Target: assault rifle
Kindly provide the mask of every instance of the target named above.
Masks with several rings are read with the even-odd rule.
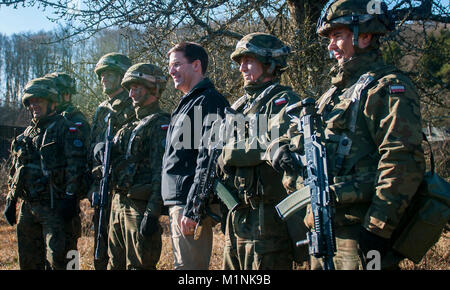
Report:
[[[102,177],[100,183],[99,197],[99,201],[98,205],[99,211],[98,232],[96,237],[95,256],[96,261],[99,259],[98,255],[100,244],[102,237],[103,228],[102,227],[105,216],[105,211],[108,203],[109,185],[109,181],[111,170],[110,162],[110,158],[112,146],[112,138],[113,140],[112,131],[112,117],[110,112],[106,117],[107,121],[107,127],[105,139],[106,139],[105,148],[103,156],[102,169]]]
[[[310,201],[312,208],[312,212],[314,219],[314,227],[311,231],[307,233],[307,239],[296,243],[296,247],[308,244],[309,248],[309,254],[317,258],[322,258],[325,270],[334,270],[333,256],[336,251],[336,243],[333,224],[334,208],[331,204],[328,182],[327,163],[326,149],[322,144],[323,132],[320,132],[322,125],[320,116],[316,113],[315,100],[311,98],[307,98],[301,102],[301,106],[302,110],[299,118],[295,116],[290,116],[297,124],[299,130],[303,135],[304,141],[304,150],[305,154],[301,156],[297,153],[292,153],[295,160],[300,163],[301,167],[305,169],[302,173],[305,187],[287,197],[276,206],[278,213],[283,220],[287,218],[302,208]],[[298,108],[297,104],[287,107],[287,114],[291,113]]]
[[[216,193],[219,198],[223,201],[229,210],[233,210],[238,205],[238,201],[234,195],[228,191],[226,187],[219,181],[216,170],[218,157],[219,157],[222,151],[218,147],[221,143],[217,141],[217,144],[211,149],[207,168],[204,173],[200,178],[200,183],[197,189],[197,193],[193,198],[193,212],[195,216],[193,220],[197,223],[194,233],[194,239],[197,240],[201,234],[202,226],[202,222],[208,215],[217,222],[221,222],[221,218],[210,210],[209,205],[211,199],[214,195]],[[224,110],[226,114],[233,114],[231,107]],[[225,118],[221,124],[225,124],[226,118]]]

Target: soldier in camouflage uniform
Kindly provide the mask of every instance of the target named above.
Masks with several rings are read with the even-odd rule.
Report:
[[[116,270],[131,269],[155,269],[161,253],[161,231],[158,220],[161,210],[162,203],[161,192],[161,176],[162,160],[167,129],[170,122],[170,115],[159,108],[159,99],[165,88],[167,80],[162,71],[154,65],[145,63],[140,63],[130,67],[122,80],[122,86],[128,90],[130,99],[132,99],[136,114],[136,121],[125,125],[118,131],[113,140],[113,146],[111,156],[113,198],[109,230],[108,251],[109,258],[108,269]]]
[[[318,22],[318,31],[319,35],[329,38],[328,48],[339,62],[332,70],[331,88],[316,102],[316,107],[324,122],[330,192],[334,196],[336,204],[335,227],[337,251],[334,261],[336,269],[363,269],[369,250],[376,250],[381,254],[381,269],[396,268],[401,258],[390,250],[390,238],[422,179],[425,165],[421,143],[422,139],[419,97],[411,80],[396,68],[385,64],[379,51],[379,38],[393,27],[385,4],[381,2],[379,14],[368,14],[368,0],[340,0],[332,3]],[[289,191],[294,191],[302,180],[293,174],[295,166],[289,151],[303,152],[302,137],[293,125],[287,137],[283,137],[276,141],[278,150],[274,151],[268,150],[274,167],[286,171],[284,182]],[[304,221],[310,228],[314,225],[310,211]],[[312,257],[312,269],[320,269],[323,265]]]
[[[112,113],[112,133],[113,135],[124,125],[135,120],[135,114],[131,99],[125,89],[120,85],[124,74],[131,65],[131,62],[127,56],[117,53],[110,53],[103,56],[96,65],[95,72],[101,82],[104,95],[106,95],[108,99],[101,103],[95,112],[92,123],[89,156],[90,164],[94,179],[92,187],[89,191],[88,198],[92,201],[92,197],[98,195],[101,172],[101,164],[94,160],[94,149],[97,144],[105,141],[107,122],[106,118],[109,113]],[[105,221],[102,227],[104,230],[101,236],[98,253],[98,259],[94,260],[94,265],[95,269],[106,269],[108,263],[107,248],[107,242],[108,224],[111,198],[108,198],[109,202],[105,209]],[[99,210],[95,210],[93,219],[94,225],[95,236],[97,236],[99,214]]]
[[[16,222],[15,212],[16,202],[19,197],[23,200],[17,225],[17,230],[19,265],[21,269],[65,269],[66,244],[64,223],[73,219],[77,212],[77,204],[82,193],[80,191],[86,164],[86,152],[81,131],[74,124],[56,112],[56,105],[59,100],[59,94],[52,81],[44,78],[39,78],[31,81],[25,87],[22,100],[23,104],[30,110],[33,116],[32,123],[24,132],[15,139],[12,145],[12,157],[13,165],[10,171],[7,204],[4,214],[8,222],[12,225]]]
[[[218,171],[224,174],[224,179],[229,189],[234,191],[240,200],[240,204],[237,209],[228,213],[225,232],[224,269],[291,269],[293,260],[292,249],[288,233],[287,225],[277,216],[274,206],[285,197],[286,192],[281,183],[282,176],[266,163],[262,156],[266,147],[277,130],[282,134],[286,133],[290,122],[285,112],[286,107],[299,101],[298,95],[294,93],[290,87],[279,85],[281,73],[287,69],[287,59],[290,49],[274,36],[262,33],[253,33],[246,36],[239,41],[231,58],[239,64],[244,82],[245,95],[236,101],[231,107],[244,117],[264,116],[268,119],[267,130],[259,133],[261,138],[251,138],[243,140],[232,138],[228,140],[218,160]],[[245,142],[245,148],[238,147],[241,142]]]
[[[83,136],[83,140],[87,150],[89,148],[90,130],[90,125],[83,113],[72,103],[72,96],[77,93],[76,90],[76,81],[69,74],[62,72],[54,72],[45,75],[44,78],[53,80],[61,98],[60,102],[57,104],[56,111],[70,121],[74,123],[81,132]],[[66,222],[66,252],[73,250],[77,250],[77,241],[81,236],[81,219],[78,213],[72,220]],[[86,182],[86,186],[83,190],[82,195],[85,196],[87,192],[88,181]],[[77,204],[77,212],[80,212],[79,204]],[[87,163],[86,164],[86,170],[88,170]]]

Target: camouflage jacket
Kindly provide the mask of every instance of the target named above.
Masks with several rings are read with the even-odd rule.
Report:
[[[86,146],[89,150],[90,146],[90,141],[91,127],[87,119],[83,113],[76,107],[70,102],[66,102],[57,108],[57,112],[59,113],[70,121],[74,123],[80,130],[83,136],[85,143]]]
[[[113,147],[111,155],[112,177],[112,186],[114,194],[125,194],[128,198],[147,201],[147,210],[151,211],[154,216],[159,216],[162,203],[161,192],[161,180],[162,160],[164,152],[166,134],[168,126],[170,122],[170,115],[161,110],[157,102],[144,107],[136,109],[136,114],[137,120],[124,126],[118,131],[113,140]]]
[[[267,163],[263,156],[266,149],[270,142],[275,139],[280,135],[285,134],[289,127],[290,121],[289,117],[285,113],[286,107],[299,101],[298,95],[292,91],[291,87],[282,86],[276,81],[271,81],[255,87],[245,87],[246,94],[235,102],[232,106],[236,111],[246,117],[253,117],[258,119],[258,134],[250,135],[246,126],[245,138],[239,140],[239,138],[230,138],[222,152],[221,157],[225,166],[235,169],[235,175],[226,178],[234,183],[234,187],[239,191],[239,195],[242,200],[246,200],[251,196],[264,195],[264,202],[272,203],[277,202],[287,194],[281,182],[282,177]],[[264,119],[261,123],[260,119]]]
[[[37,121],[32,120],[32,125],[26,128],[23,134],[19,135],[13,142],[11,147],[12,161],[12,165],[9,176],[9,197],[20,198],[27,200],[50,199],[50,186],[52,186],[54,193],[54,198],[61,198],[65,192],[70,192],[76,194],[79,198],[83,193],[82,191],[85,185],[83,183],[86,164],[86,148],[83,142],[83,137],[81,132],[76,125],[60,115],[56,114],[51,116],[43,118]]]
[[[91,144],[90,148],[89,153],[92,154],[93,149],[97,143],[105,141],[105,135],[107,126],[107,122],[106,118],[108,113],[112,113],[112,117],[113,135],[123,126],[128,123],[136,120],[134,109],[132,104],[132,100],[130,99],[126,90],[124,90],[110,100],[107,100],[101,103],[97,109],[93,117],[91,132]]]
[[[107,118],[108,113],[112,113],[112,135],[114,136],[117,131],[123,126],[128,123],[136,120],[134,109],[131,98],[129,98],[127,91],[123,89],[123,91],[113,98],[113,99],[102,102],[97,109],[93,117],[90,138],[90,145],[88,158],[88,162],[94,177],[94,181],[91,187],[90,192],[98,191],[99,184],[100,180],[98,179],[101,174],[99,169],[101,165],[98,161],[94,160],[93,150],[94,150],[96,144],[100,142],[105,142],[107,125]]]
[[[354,58],[333,70],[332,86],[315,104],[321,114],[325,125],[325,134],[330,188],[337,200],[337,208],[335,221],[337,225],[360,223],[367,229],[384,238],[389,238],[422,180],[425,167],[423,152],[421,145],[422,137],[419,97],[411,80],[394,67],[385,65],[378,51],[373,51]],[[292,126],[287,137],[282,137],[277,142],[290,143],[291,149],[303,153],[302,136],[296,130],[296,126]],[[364,88],[359,96],[359,103],[355,101],[358,94],[352,93],[361,77],[365,73],[374,79]],[[350,145],[349,150],[343,155],[342,144]],[[348,138],[351,142],[341,143],[343,137]]]

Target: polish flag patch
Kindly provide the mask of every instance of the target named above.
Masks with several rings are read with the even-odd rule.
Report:
[[[75,126],[80,127],[84,124],[81,122],[75,122]]]
[[[278,106],[284,104],[288,103],[287,102],[287,100],[283,97],[281,98],[280,98],[274,101],[275,105]]]
[[[163,124],[165,125],[161,125],[161,130],[168,130],[169,126],[168,124]]]
[[[390,86],[389,87],[389,91],[391,94],[400,93],[404,93],[405,91],[405,87],[402,85],[392,85]]]
[[[78,129],[75,127],[69,127],[69,132],[73,133],[77,132]]]

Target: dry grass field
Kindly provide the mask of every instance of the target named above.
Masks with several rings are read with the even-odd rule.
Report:
[[[428,252],[419,264],[415,264],[409,260],[406,259],[401,262],[400,267],[405,270],[450,270],[450,232],[448,224],[438,242]],[[81,203],[82,237],[78,240],[78,249],[80,253],[80,268],[83,270],[93,270],[93,248],[94,240],[91,220],[93,211],[87,200],[83,200]],[[15,227],[11,227],[5,222],[3,215],[0,218],[0,270],[11,269],[19,269],[17,258],[17,243]],[[163,270],[169,270],[173,269],[173,261],[171,245],[169,236],[168,219],[167,215],[160,218],[160,223],[163,229],[163,245],[160,259],[156,269]],[[434,146],[433,151],[435,151],[436,165],[439,174],[448,180],[450,179],[450,166],[448,157],[450,153],[450,149],[449,142],[445,142],[444,146]],[[213,250],[209,270],[220,270],[222,265],[223,239],[223,235],[220,230],[220,224],[214,228],[214,239]],[[3,213],[7,189],[6,180],[6,173],[5,162],[0,162],[0,209]],[[293,269],[297,270],[308,269],[307,264],[302,265],[293,265]]]
[[[418,265],[406,259],[400,263],[401,268],[407,270],[450,270],[450,232],[446,229],[436,245],[432,247],[422,261]],[[0,270],[12,270],[19,269],[17,258],[17,242],[16,238],[15,227],[10,227],[2,217],[0,220]],[[83,211],[82,215],[83,227],[82,237],[78,240],[78,247],[80,254],[80,269],[85,270],[93,270],[93,247],[94,241],[93,232],[91,228],[92,224],[90,220],[92,214],[92,210],[87,201],[83,201],[82,204]],[[173,263],[171,243],[169,237],[168,216],[161,216],[160,221],[164,231],[162,236],[163,244],[160,260],[157,266],[158,270],[169,270],[173,269]],[[220,270],[222,263],[223,241],[223,235],[220,230],[220,224],[214,228],[214,233],[213,250],[209,270]],[[299,270],[307,268],[307,265],[294,265],[293,268]],[[3,210],[3,204],[0,208]]]

